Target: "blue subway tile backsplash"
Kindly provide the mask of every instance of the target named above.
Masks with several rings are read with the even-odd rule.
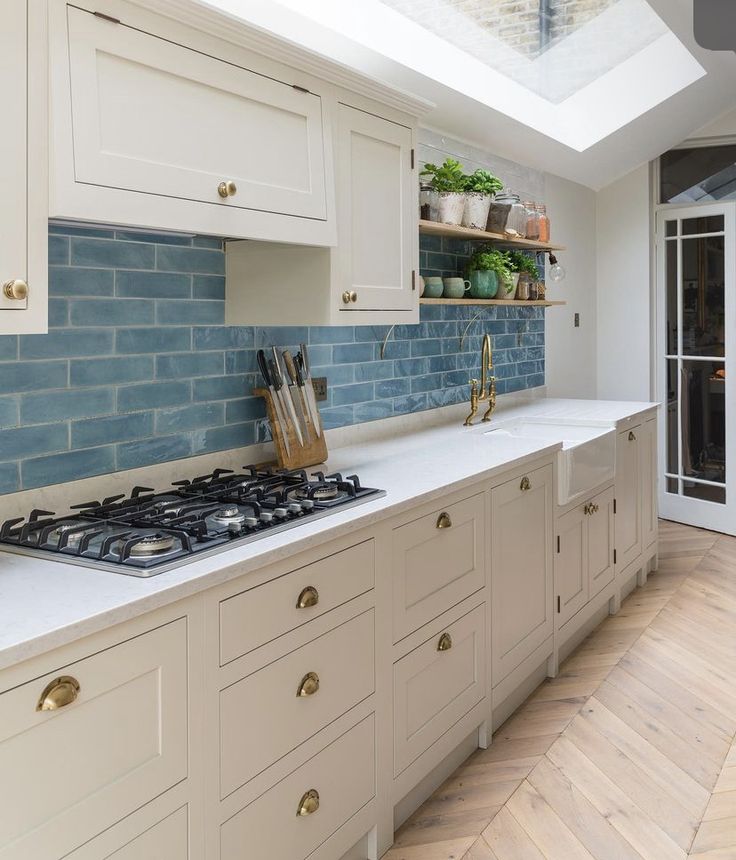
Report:
[[[420,324],[395,326],[381,357],[381,345],[389,331],[388,326],[297,327],[224,326],[224,253],[221,239],[56,224],[49,226],[49,335],[0,336],[0,494],[251,444],[270,438],[263,401],[251,394],[259,382],[255,357],[256,349],[274,344],[296,350],[301,342],[309,342],[313,374],[328,378],[328,400],[319,406],[328,429],[466,401],[469,377],[478,375],[482,334],[492,333],[499,393],[544,385],[544,310],[532,307],[486,307],[474,322],[477,306],[422,306]],[[462,272],[471,249],[467,243],[427,236],[421,238],[422,274],[454,275]]]

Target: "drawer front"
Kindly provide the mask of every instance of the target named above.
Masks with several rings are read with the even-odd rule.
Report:
[[[437,510],[415,521],[395,529],[393,535],[394,619],[394,642],[398,641],[483,587],[485,582],[483,526],[484,514],[484,501],[482,493],[473,497]]]
[[[69,855],[65,860],[120,860],[190,860],[189,837],[188,809],[185,805],[119,847],[108,847],[107,833]]]
[[[394,776],[398,775],[435,742],[486,695],[485,603],[461,618],[405,656],[394,665]]]
[[[375,796],[375,747],[374,718],[370,715],[221,826],[221,860],[301,860],[309,855]],[[318,792],[319,809],[308,814],[297,814],[308,791]]]
[[[180,619],[0,695],[0,772],[13,775],[13,780],[0,780],[0,855],[4,859],[61,856],[116,822],[187,776],[187,620]],[[54,710],[36,710],[45,690],[61,677],[73,679],[46,695],[46,701],[61,704],[75,682],[80,686],[76,700]],[[1,849],[13,842],[6,854]]]
[[[220,605],[220,662],[224,665],[241,656],[373,588],[375,569],[374,541],[369,540],[282,576],[275,580],[224,600]]]
[[[222,691],[220,695],[221,763],[221,795],[225,797],[372,693],[374,689],[374,610],[369,610]]]

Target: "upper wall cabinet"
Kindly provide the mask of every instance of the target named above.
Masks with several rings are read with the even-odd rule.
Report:
[[[5,0],[0,11],[0,109],[4,132],[0,137],[0,183],[4,202],[0,209],[0,334],[45,332],[47,328],[47,135],[46,128],[47,106],[46,24],[45,3],[33,2],[33,15],[29,11],[27,0]]]
[[[52,124],[54,163],[51,199],[52,216],[315,245],[332,245],[335,241],[332,164],[328,142],[329,106],[313,81],[289,68],[192,31],[180,32],[181,26],[124,3],[96,3],[93,12],[60,2],[52,2]]]

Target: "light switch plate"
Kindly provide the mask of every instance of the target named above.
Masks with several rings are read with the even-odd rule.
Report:
[[[327,377],[313,377],[312,382],[316,400],[319,402],[327,400]]]

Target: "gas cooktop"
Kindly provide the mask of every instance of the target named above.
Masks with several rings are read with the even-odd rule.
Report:
[[[249,466],[240,474],[219,468],[209,475],[174,482],[171,490],[159,493],[148,487],[135,487],[129,496],[121,495],[70,506],[71,513],[60,518],[50,511],[35,509],[27,517],[8,520],[0,528],[0,549],[63,561],[140,577],[149,577],[214,552],[253,541],[273,533],[297,527],[305,522],[384,495],[384,491],[362,486],[357,475],[326,474],[322,472],[286,471]]]

